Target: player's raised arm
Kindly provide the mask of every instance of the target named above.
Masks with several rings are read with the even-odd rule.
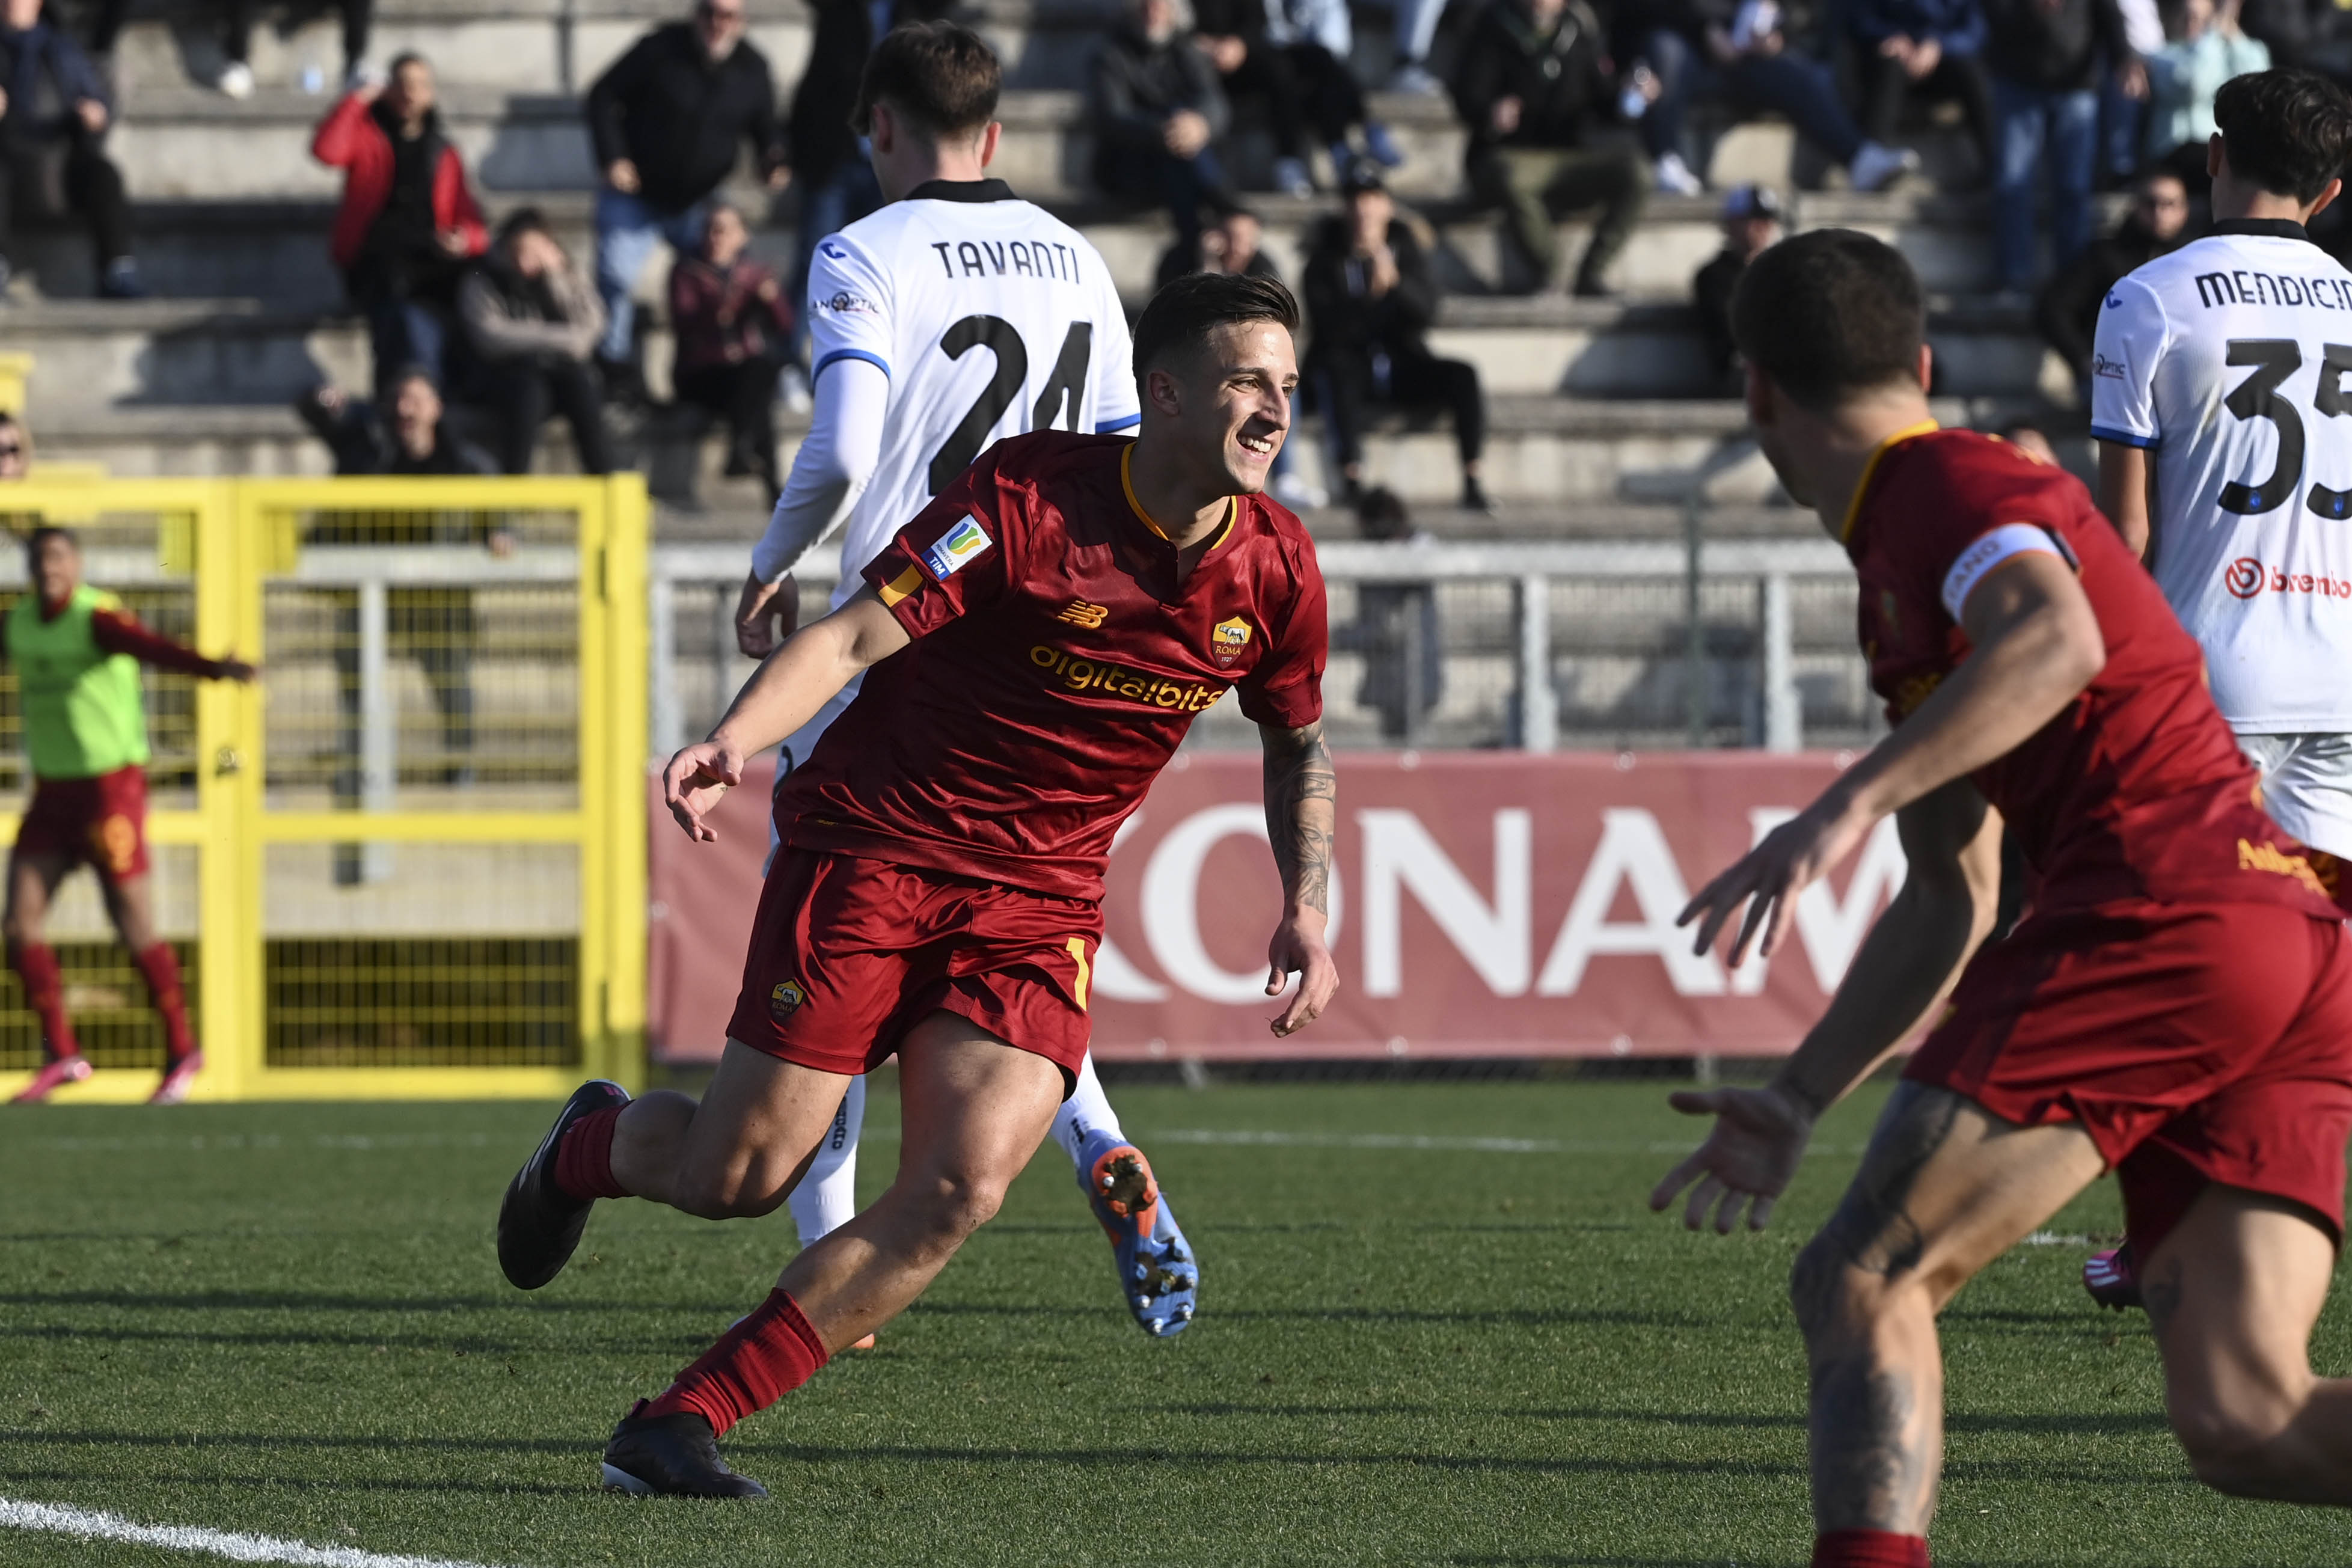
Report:
[[[715,841],[717,835],[703,819],[728,788],[740,783],[743,765],[749,757],[793,734],[859,673],[909,645],[912,636],[883,604],[880,592],[869,585],[831,614],[795,633],[764,660],[705,741],[675,754],[665,773],[665,799],[683,829],[697,842]]]
[[[1319,720],[1296,729],[1260,724],[1264,758],[1264,795],[1269,836],[1284,887],[1285,910],[1269,946],[1268,996],[1280,995],[1293,972],[1301,975],[1297,992],[1271,1028],[1277,1037],[1287,1037],[1315,1019],[1337,994],[1339,976],[1325,939],[1328,917],[1328,887],[1337,822],[1335,770]]]
[[[1651,1206],[1661,1211],[1689,1187],[1685,1223],[1697,1230],[1712,1210],[1717,1230],[1728,1234],[1745,1209],[1750,1228],[1763,1228],[1801,1155],[1815,1121],[1897,1047],[1948,995],[1968,961],[1990,932],[1998,908],[2001,822],[1969,782],[1958,778],[1895,814],[1908,868],[1903,888],[1869,932],[1822,1017],[1766,1088],[1676,1092],[1669,1102],[1681,1112],[1718,1118],[1703,1146],[1677,1165],[1653,1191]]]
[[[2050,536],[2029,525],[2011,524],[1971,546],[1951,568],[1947,589],[1974,649],[1907,720],[1809,806],[1701,890],[1679,919],[1697,924],[1696,950],[1705,952],[1730,920],[1747,907],[1730,955],[1736,967],[1760,930],[1762,955],[1771,954],[1793,921],[1797,897],[1858,847],[1881,818],[2005,755],[2051,721],[2086,688],[2105,663],[2105,641],[2088,599]],[[2011,543],[2019,547],[1969,581],[1955,584],[1975,558]],[[2010,527],[2021,531],[2013,540],[2001,541]]]

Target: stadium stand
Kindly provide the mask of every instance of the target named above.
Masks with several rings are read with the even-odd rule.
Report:
[[[1949,114],[1905,128],[1924,173],[1863,195],[1787,124],[1693,105],[1694,160],[1707,195],[1654,195],[1607,278],[1616,298],[1511,297],[1497,219],[1464,192],[1465,132],[1444,96],[1371,90],[1367,103],[1402,160],[1387,181],[1423,237],[1444,296],[1428,341],[1433,353],[1475,365],[1490,403],[1483,483],[1494,512],[1462,510],[1459,460],[1444,421],[1381,414],[1362,478],[1398,493],[1433,538],[1680,542],[1694,526],[1711,539],[1811,538],[1811,521],[1774,499],[1769,471],[1742,447],[1743,414],[1715,380],[1688,300],[1692,277],[1719,247],[1720,192],[1748,180],[1781,189],[1790,232],[1832,224],[1859,226],[1901,245],[1936,294],[1933,331],[1947,416],[1987,424],[2072,395],[2067,374],[2036,332],[2030,302],[1999,301],[1986,198],[1943,193],[1978,171],[1970,140]],[[155,299],[99,303],[86,240],[68,232],[29,233],[22,246],[7,346],[34,355],[29,400],[45,459],[102,465],[118,475],[326,473],[332,458],[293,413],[293,400],[323,382],[361,393],[370,385],[368,336],[327,256],[341,176],[309,156],[310,132],[332,98],[301,89],[341,47],[332,16],[256,31],[253,95],[236,101],[193,83],[184,47],[158,7],[136,6],[112,60],[123,110],[108,143],[131,190],[142,268]],[[423,49],[439,68],[441,121],[491,222],[535,205],[573,257],[591,257],[597,176],[582,102],[590,84],[675,5],[650,0],[383,0],[373,20],[376,56]],[[1085,227],[1139,306],[1173,233],[1165,216],[1088,187],[1087,65],[1118,7],[1064,0],[984,0],[966,11],[1008,61],[1001,175]],[[729,478],[726,438],[709,420],[615,416],[614,461],[646,470],[658,500],[657,540],[722,544],[752,539],[766,500],[760,477]],[[1631,661],[1620,685],[1643,690],[1643,662],[1684,658],[1681,587],[1667,582],[1653,595],[1565,583],[1554,600],[1553,646]],[[1264,127],[1244,124],[1230,141],[1230,162],[1283,276],[1301,279],[1308,236],[1336,206],[1334,171],[1314,148],[1315,197],[1267,192],[1275,148]],[[1473,679],[1465,660],[1508,668],[1507,584],[1444,586],[1448,707],[1503,678]],[[799,191],[768,192],[748,155],[721,190],[747,214],[753,258],[790,276]],[[818,18],[796,0],[758,0],[750,28],[787,102],[811,56]],[[1801,584],[1795,608],[1798,654],[1846,665],[1847,600]],[[661,401],[673,390],[664,266],[637,279],[647,379]],[[1366,0],[1353,8],[1357,79],[1384,84],[1395,70],[1390,9]],[[1806,697],[1809,737],[1866,733],[1865,705],[1823,689]],[[1585,743],[1683,739],[1678,710],[1595,729]],[[1303,476],[1338,499],[1312,418],[1297,437]],[[570,441],[551,424],[534,453],[537,472],[576,471]],[[1753,584],[1732,594],[1727,650],[1753,647]],[[679,652],[696,661],[712,646],[691,603],[681,609]],[[1438,41],[1441,71],[1457,47],[1470,7],[1455,0]],[[1355,520],[1337,505],[1311,520],[1328,538],[1357,538]],[[1559,225],[1560,253],[1583,255],[1591,225]],[[787,463],[804,417],[783,406],[777,422]],[[1497,736],[1435,722],[1432,743]]]

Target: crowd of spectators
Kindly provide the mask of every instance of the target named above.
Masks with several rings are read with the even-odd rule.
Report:
[[[1430,353],[1442,279],[1479,289],[1604,297],[1649,199],[1704,194],[1713,140],[1741,118],[1775,114],[1857,191],[1923,178],[1919,134],[1931,121],[1959,126],[1937,179],[1985,193],[1999,289],[2023,302],[2077,375],[2086,374],[2090,307],[2114,276],[2182,238],[2202,189],[2214,90],[2233,76],[2279,61],[2352,76],[2352,10],[2334,0],[1396,0],[1384,77],[1364,78],[1349,0],[1124,0],[1085,78],[1091,179],[1111,202],[1163,208],[1175,233],[1160,277],[1202,268],[1274,272],[1252,190],[1338,204],[1302,226],[1308,406],[1322,416],[1343,498],[1362,494],[1364,430],[1383,411],[1448,421],[1461,448],[1464,501],[1480,507],[1484,396],[1471,366]],[[563,416],[583,470],[609,470],[615,436],[653,397],[637,300],[663,296],[674,343],[667,395],[726,431],[728,471],[778,488],[775,402],[805,396],[797,304],[814,242],[879,204],[862,139],[849,123],[856,81],[878,28],[939,13],[950,0],[804,0],[814,27],[805,73],[787,101],[747,28],[746,0],[693,0],[686,18],[653,26],[593,81],[583,110],[597,176],[591,251],[574,258],[540,212],[509,214],[495,245],[461,153],[442,125],[433,67],[415,53],[367,68],[373,0],[339,0],[346,88],[316,128],[311,152],[344,180],[328,247],[352,310],[365,320],[373,368],[366,392],[305,402],[304,413],[351,471],[404,472],[463,444],[414,442],[424,403],[476,433],[499,471],[527,472],[547,420]],[[116,110],[110,60],[128,0],[103,0],[85,11],[89,51],[37,0],[0,0],[0,289],[18,222],[79,223],[91,235],[101,295],[142,296],[123,175],[105,150]],[[1693,286],[1714,390],[1733,386],[1738,366],[1722,319],[1741,268],[1781,229],[1779,196],[1742,185],[1723,207],[1727,244]],[[1449,100],[1465,150],[1444,214],[1399,211],[1386,173],[1431,155],[1373,111],[1372,86]],[[793,186],[797,254],[772,268],[750,255],[759,220],[720,195],[740,168],[772,193]],[[1485,280],[1459,258],[1441,258],[1428,221],[1486,213],[1499,229],[1501,265]],[[244,97],[257,0],[229,0],[215,86]],[[2095,191],[2127,183],[2137,191],[2132,218],[2105,238],[2094,237]],[[1560,220],[1580,214],[1591,237],[1568,255]],[[648,277],[667,252],[667,289]]]

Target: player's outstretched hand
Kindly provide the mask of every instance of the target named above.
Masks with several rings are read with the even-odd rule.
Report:
[[[1715,1115],[1717,1123],[1700,1147],[1674,1168],[1654,1190],[1649,1202],[1653,1211],[1664,1211],[1685,1187],[1692,1187],[1683,1217],[1688,1229],[1700,1230],[1712,1208],[1717,1233],[1730,1234],[1745,1207],[1749,1229],[1764,1229],[1777,1200],[1792,1177],[1812,1129],[1812,1114],[1793,1096],[1776,1087],[1675,1092],[1668,1100],[1674,1109],[1687,1115]]]
[[[1288,917],[1279,925],[1269,944],[1269,973],[1265,994],[1277,997],[1294,972],[1300,975],[1298,987],[1288,1006],[1269,1026],[1276,1037],[1286,1037],[1314,1020],[1330,1003],[1339,989],[1339,973],[1324,936],[1325,923],[1321,916],[1311,913]]]
[[[665,800],[683,831],[695,842],[716,842],[718,836],[705,819],[730,788],[741,783],[744,757],[726,742],[707,741],[684,748],[672,758],[664,773]]]
[[[248,684],[257,679],[261,669],[257,665],[238,659],[233,651],[218,661],[219,677],[241,684]]]
[[[734,621],[739,651],[747,658],[763,659],[797,628],[798,594],[795,579],[789,573],[775,584],[762,583],[756,574],[748,577],[739,597]]]
[[[1841,794],[1833,791],[1775,830],[1734,865],[1705,886],[1676,918],[1678,927],[1699,921],[1693,950],[1702,955],[1710,951],[1726,924],[1747,907],[1727,962],[1738,967],[1760,929],[1759,956],[1770,957],[1793,921],[1798,897],[1807,886],[1822,878],[1862,844],[1874,823],[1848,806]]]

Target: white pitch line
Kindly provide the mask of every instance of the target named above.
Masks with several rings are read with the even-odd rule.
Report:
[[[35,1531],[79,1538],[202,1553],[244,1563],[295,1564],[301,1568],[488,1568],[481,1563],[402,1554],[383,1554],[348,1547],[323,1547],[274,1537],[217,1531],[201,1527],[142,1525],[111,1513],[0,1499],[0,1528]]]

